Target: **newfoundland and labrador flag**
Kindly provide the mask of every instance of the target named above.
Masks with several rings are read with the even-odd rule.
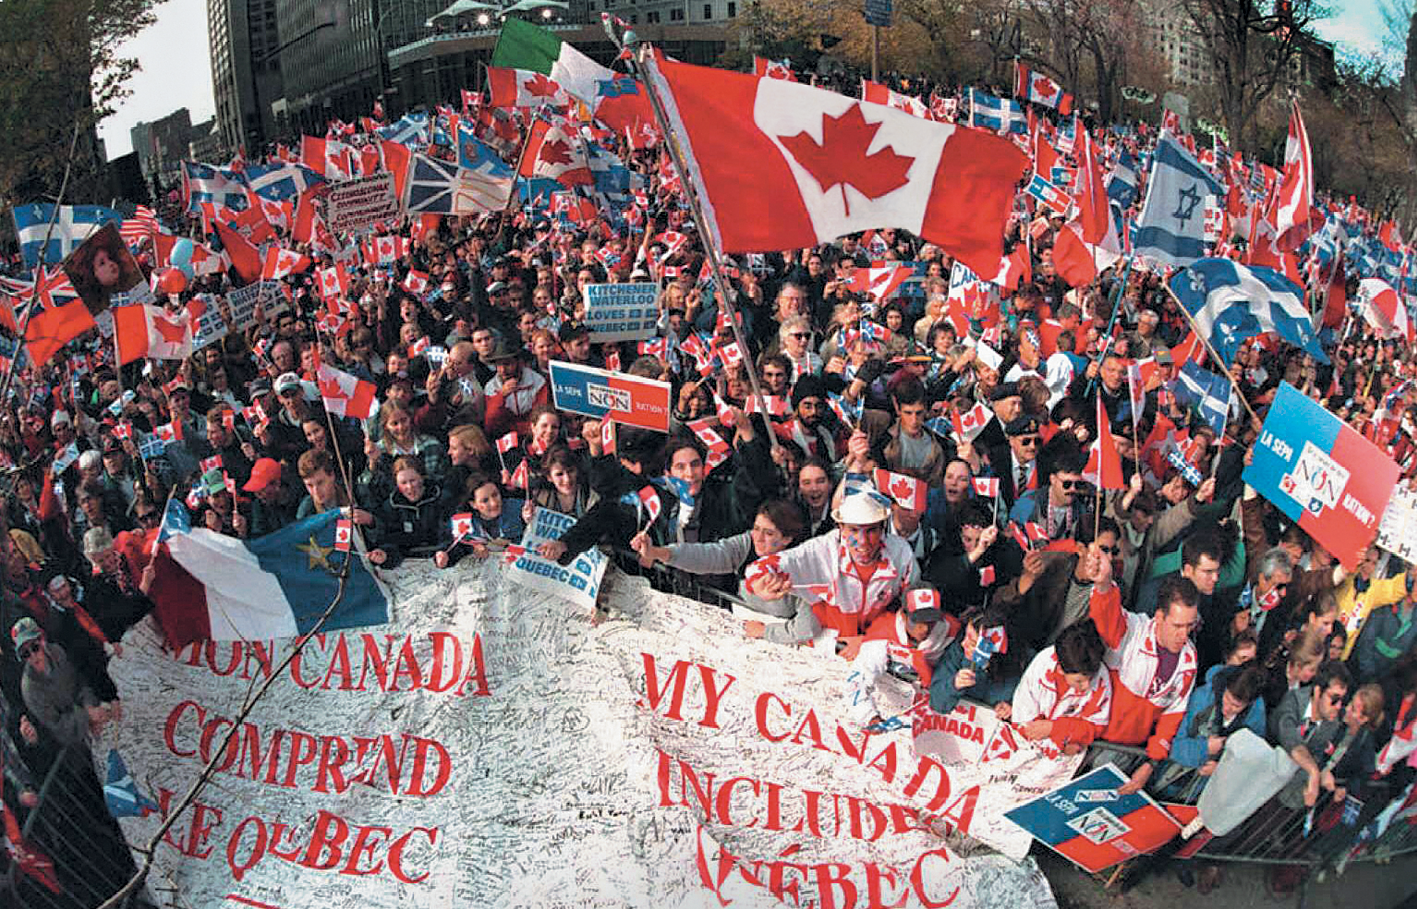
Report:
[[[803,84],[674,62],[660,57],[645,66],[666,106],[670,125],[695,163],[690,170],[704,204],[707,226],[726,253],[759,252],[814,245],[869,228],[894,227],[908,230],[938,245],[980,274],[996,274],[1003,254],[1003,231],[1012,206],[1015,186],[1029,164],[1026,156],[1007,140],[975,130],[935,122]]]
[[[272,534],[246,541],[199,528],[169,536],[156,558],[157,576],[151,590],[156,616],[169,645],[176,648],[198,640],[272,639],[296,636],[311,631],[338,592],[346,561],[350,562],[343,596],[323,629],[336,630],[387,623],[389,594],[364,563],[363,547],[356,537],[356,552],[342,552],[335,548],[336,524],[342,512],[331,510],[291,524]]]
[[[1225,258],[1208,258],[1197,261],[1171,278],[1169,286],[1176,299],[1189,313],[1198,333],[1207,339],[1227,365],[1233,363],[1242,341],[1271,332],[1327,364],[1328,358],[1314,335],[1311,317],[1304,303],[1304,291],[1277,270],[1258,266],[1246,267]]]

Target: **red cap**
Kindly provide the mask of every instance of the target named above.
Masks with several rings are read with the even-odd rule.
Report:
[[[245,492],[258,492],[280,479],[282,472],[280,462],[270,458],[259,458],[253,466],[249,481],[242,487]]]

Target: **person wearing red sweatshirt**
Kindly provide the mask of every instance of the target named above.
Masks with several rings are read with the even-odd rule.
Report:
[[[1199,623],[1199,594],[1192,580],[1178,576],[1165,577],[1158,589],[1156,614],[1149,616],[1122,610],[1120,590],[1112,580],[1110,560],[1100,557],[1089,607],[1091,617],[1108,648],[1105,661],[1111,676],[1113,695],[1111,718],[1101,739],[1119,744],[1145,745],[1149,761],[1140,765],[1119,792],[1126,795],[1144,788],[1158,764],[1167,758],[1186,709],[1198,666],[1197,651],[1189,636]]]

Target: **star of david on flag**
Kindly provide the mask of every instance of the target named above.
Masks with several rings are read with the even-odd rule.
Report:
[[[1186,266],[1205,256],[1207,245],[1204,238],[1204,200],[1206,195],[1225,196],[1224,187],[1181,146],[1169,133],[1163,132],[1154,152],[1147,194],[1134,241],[1134,252],[1174,266]]]

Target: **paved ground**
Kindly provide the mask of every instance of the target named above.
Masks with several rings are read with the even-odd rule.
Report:
[[[1207,909],[1276,909],[1301,906],[1296,896],[1279,901],[1268,894],[1262,865],[1226,863],[1222,884],[1205,897],[1181,884],[1170,866],[1149,875],[1124,894],[1115,896],[1104,891],[1101,883],[1052,853],[1037,856],[1040,864],[1053,887],[1060,909],[1193,909],[1203,902]],[[1352,864],[1341,877],[1330,876],[1323,882],[1309,882],[1303,904],[1306,909],[1329,909],[1333,907],[1353,907],[1357,909],[1413,909],[1417,904],[1417,855],[1409,855],[1382,866],[1367,861]]]

